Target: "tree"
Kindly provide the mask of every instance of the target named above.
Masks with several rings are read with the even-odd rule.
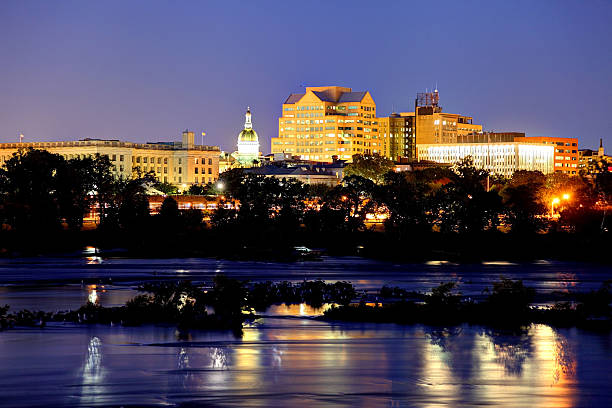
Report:
[[[541,198],[546,179],[545,175],[538,171],[533,171],[519,170],[514,173],[511,179],[502,189],[500,193],[502,197],[506,215],[506,223],[511,226],[512,232],[519,233],[533,233],[538,231],[543,225],[541,216],[547,212],[547,208],[544,204]]]
[[[434,218],[432,210],[437,189],[434,180],[422,176],[419,172],[411,173],[406,172],[398,173],[393,172],[386,175],[384,188],[380,190],[379,198],[389,211],[389,217],[385,222],[385,230],[401,239],[405,238],[413,234],[423,232],[430,232]]]
[[[501,199],[496,191],[486,191],[485,186],[488,175],[487,171],[475,168],[472,159],[467,157],[454,167],[451,182],[442,187],[439,202],[440,207],[436,213],[440,214],[439,222],[441,230],[447,232],[463,232],[468,233],[479,232],[487,229],[492,230],[496,228],[499,222],[499,215],[502,209]]]
[[[26,230],[30,229],[49,230],[61,228],[60,194],[57,190],[61,183],[57,180],[66,173],[66,162],[62,156],[41,150],[27,149],[29,150],[20,150],[7,160],[0,172],[0,191],[2,195],[2,214],[3,222],[18,230]]]
[[[344,169],[344,177],[357,176],[363,177],[372,181],[378,184],[383,183],[385,174],[393,170],[394,165],[392,161],[380,155],[368,155],[356,154],[352,156],[352,163],[348,164]]]

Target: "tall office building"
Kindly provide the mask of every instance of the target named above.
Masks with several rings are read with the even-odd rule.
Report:
[[[20,149],[26,149],[30,148],[44,150],[61,155],[67,159],[78,158],[83,158],[97,154],[108,157],[113,165],[113,172],[117,177],[130,178],[138,172],[145,173],[151,173],[160,181],[178,185],[203,184],[217,180],[219,173],[219,147],[215,146],[195,145],[193,132],[187,130],[182,133],[182,142],[133,143],[116,140],[86,139],[73,141],[14,143],[0,143],[0,164],[2,164]]]
[[[279,119],[279,128],[278,137],[272,138],[271,145],[272,153],[285,153],[307,160],[332,162],[335,155],[340,159],[351,161],[353,154],[382,154],[382,144],[379,138],[378,122],[376,116],[376,104],[368,91],[353,92],[351,88],[335,86],[325,86],[323,87],[307,87],[304,93],[291,94],[282,104],[282,115]]]
[[[397,161],[404,159],[412,160],[416,159],[416,141],[414,131],[414,117],[402,116],[393,112],[390,116],[378,118],[379,137],[382,144],[381,154],[390,160]]]
[[[415,132],[416,144],[457,143],[457,137],[470,134],[482,133],[482,125],[473,124],[473,118],[468,116],[443,112],[442,108],[439,104],[439,94],[437,89],[434,92],[418,93],[415,102],[415,112],[404,112],[400,114],[402,116],[411,117],[415,120],[414,124]]]

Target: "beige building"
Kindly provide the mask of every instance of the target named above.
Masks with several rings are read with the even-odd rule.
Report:
[[[335,86],[326,86],[322,87],[306,87],[305,93],[291,94],[282,105],[282,115],[279,119],[279,136],[271,139],[271,153],[285,153],[307,160],[326,162],[332,162],[334,157],[350,161],[353,154],[382,154],[382,144],[378,134],[378,124],[376,116],[376,104],[368,91],[353,92],[351,88]]]
[[[194,145],[194,132],[186,131],[182,135],[182,142],[137,143],[125,142],[117,140],[85,139],[77,141],[14,143],[0,143],[0,164],[11,158],[12,154],[21,149],[30,148],[44,150],[61,155],[67,159],[82,158],[98,154],[108,156],[114,167],[113,171],[117,177],[129,178],[138,173],[151,173],[160,181],[177,185],[204,184],[215,181],[219,174],[219,148],[215,146]]]
[[[482,125],[473,124],[473,118],[468,116],[443,112],[442,108],[439,104],[439,94],[437,89],[432,92],[418,93],[415,102],[416,120],[414,120],[415,116],[415,112],[404,112],[400,114],[401,116],[412,117],[414,121],[414,128],[416,140],[416,144],[457,143],[457,137],[472,134],[482,133]]]
[[[440,163],[454,164],[469,156],[473,159],[474,167],[487,170],[492,173],[509,177],[517,170],[525,170],[540,171],[545,174],[555,172],[554,161],[555,150],[552,145],[518,142],[498,142],[496,143],[468,143],[446,144],[421,144],[417,146],[419,160],[430,161]]]
[[[413,124],[414,117],[410,117],[402,116],[393,112],[390,116],[378,118],[379,137],[382,145],[381,151],[381,155],[393,161],[399,161],[404,158],[411,160],[416,159],[416,147]]]

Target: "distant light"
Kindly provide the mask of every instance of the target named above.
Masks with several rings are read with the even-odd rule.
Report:
[[[554,204],[558,204],[560,201],[560,199],[556,197],[554,199],[553,197],[552,203]]]
[[[568,193],[564,194],[563,195],[563,199],[565,200],[569,200],[570,198],[570,194],[566,194]]]
[[[218,182],[217,185],[216,185],[219,190],[223,190],[224,188],[224,183],[220,182]]]

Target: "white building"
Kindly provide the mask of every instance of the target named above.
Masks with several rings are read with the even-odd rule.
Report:
[[[516,170],[523,170],[540,171],[545,174],[554,172],[554,147],[551,145],[515,142],[503,142],[499,143],[469,143],[447,144],[417,144],[417,159],[443,163],[454,164],[469,156],[473,159],[474,167],[487,170],[494,174],[510,177]]]
[[[246,109],[244,129],[240,133],[238,137],[237,150],[234,154],[234,156],[241,166],[246,167],[252,167],[254,161],[259,160],[260,152],[260,146],[257,133],[255,131],[252,126],[250,107]]]

